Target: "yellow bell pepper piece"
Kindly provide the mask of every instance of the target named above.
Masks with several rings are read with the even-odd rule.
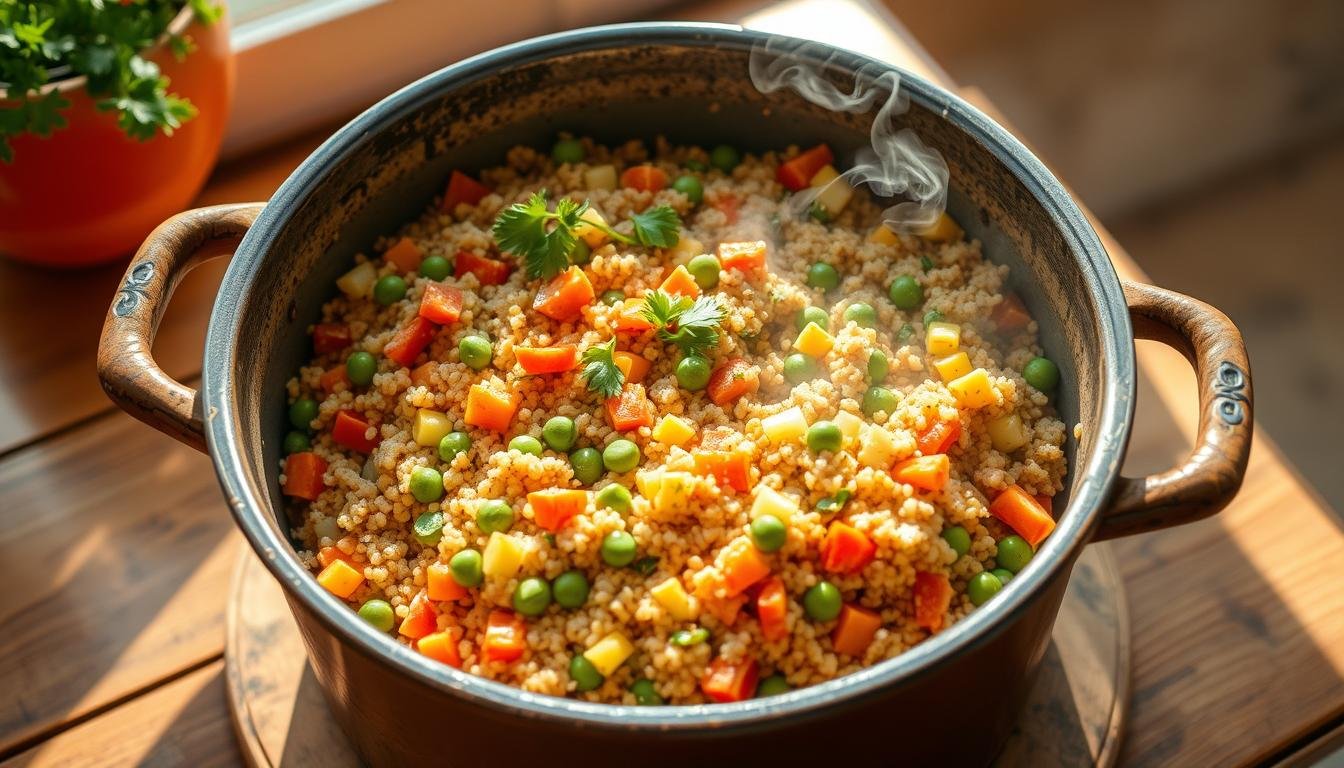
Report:
[[[363,574],[343,560],[334,560],[320,572],[317,579],[320,585],[336,596],[343,599],[348,598],[364,581]]]
[[[483,554],[483,573],[491,578],[508,579],[516,575],[521,566],[524,555],[524,551],[522,547],[516,540],[509,536],[496,531],[492,532]]]
[[[654,428],[651,435],[654,440],[669,445],[683,445],[695,436],[695,429],[689,421],[672,414],[666,414]]]
[[[961,328],[958,324],[943,322],[932,322],[926,328],[926,349],[929,354],[942,357],[954,354],[959,350]]]
[[[982,368],[978,368],[948,383],[948,388],[961,406],[971,408],[979,408],[996,404],[998,398],[987,371]]]
[[[961,239],[964,233],[961,228],[945,211],[934,224],[925,230],[915,233],[924,239],[933,242],[953,242]]]
[[[666,611],[679,621],[693,621],[699,616],[698,600],[686,592],[678,578],[670,577],[651,589],[651,595]]]
[[[775,444],[780,444],[802,440],[809,425],[800,407],[795,406],[762,419],[762,429],[768,439]]]
[[[753,521],[763,515],[773,515],[787,525],[790,523],[793,515],[799,511],[799,506],[793,499],[766,486],[762,485],[757,487],[754,500],[750,512],[750,516]]]
[[[427,447],[437,447],[442,438],[452,431],[452,424],[447,415],[435,410],[421,407],[417,411],[413,424],[412,435],[415,442],[419,445]]]
[[[1025,445],[1030,439],[1031,433],[1025,426],[1018,414],[1014,413],[996,418],[988,423],[987,428],[993,447],[1003,453],[1010,453]]]
[[[972,366],[968,356],[965,352],[958,352],[951,355],[933,360],[932,364],[944,382],[950,382],[971,372]]]
[[[604,677],[610,676],[634,651],[634,647],[624,635],[617,631],[613,631],[582,653]]]
[[[834,337],[814,323],[808,323],[799,334],[794,343],[794,348],[806,355],[819,359],[825,356],[833,347],[835,343]]]
[[[899,241],[898,235],[884,224],[880,224],[872,230],[867,238],[869,242],[890,246],[898,245]]]

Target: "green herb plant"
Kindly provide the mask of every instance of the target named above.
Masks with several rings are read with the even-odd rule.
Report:
[[[581,358],[583,365],[581,372],[589,390],[596,392],[606,398],[613,397],[621,393],[625,379],[624,373],[616,363],[614,357],[617,339],[613,337],[609,342],[602,344],[595,344],[586,349]]]
[[[710,350],[717,346],[719,338],[719,327],[725,316],[725,310],[714,296],[701,296],[693,300],[687,297],[669,294],[661,290],[653,290],[646,295],[641,312],[644,318],[652,323],[662,341],[672,344],[679,348],[684,356],[706,358]]]

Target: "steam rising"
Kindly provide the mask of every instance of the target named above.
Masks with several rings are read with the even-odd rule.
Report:
[[[815,104],[833,111],[864,113],[880,102],[870,133],[870,146],[858,151],[851,168],[833,183],[848,182],[852,187],[864,182],[878,198],[905,198],[883,211],[884,223],[898,231],[920,230],[933,224],[945,208],[949,172],[940,154],[926,146],[911,129],[894,130],[892,117],[908,110],[908,99],[901,93],[899,72],[867,65],[856,72],[852,92],[844,93],[821,74],[828,69],[835,52],[823,55],[828,49],[820,44],[784,38],[771,38],[764,44],[753,47],[748,66],[753,84],[762,94],[788,88]],[[806,211],[821,190],[807,189],[790,198],[796,215]]]

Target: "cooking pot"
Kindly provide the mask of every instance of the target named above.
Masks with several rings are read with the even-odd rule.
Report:
[[[475,170],[501,163],[512,145],[547,146],[562,129],[609,143],[663,135],[676,143],[730,143],[749,151],[826,141],[844,159],[866,144],[874,113],[830,112],[790,92],[758,93],[748,75],[748,53],[770,37],[733,26],[657,22],[577,30],[511,45],[450,66],[391,95],[341,129],[304,161],[266,204],[218,206],[185,212],[158,227],[136,255],[108,313],[99,355],[100,377],[109,395],[131,414],[210,455],[234,519],[266,566],[282,585],[333,713],[362,757],[372,764],[651,764],[792,763],[818,755],[885,763],[964,765],[987,763],[1006,738],[1042,659],[1074,560],[1089,542],[1186,522],[1215,513],[1234,496],[1245,470],[1253,425],[1248,360],[1238,331],[1221,312],[1183,295],[1118,279],[1098,238],[1059,181],[1010,133],[953,94],[906,72],[900,78],[911,107],[893,118],[943,155],[951,172],[949,210],[992,260],[1011,265],[1010,281],[1040,323],[1043,347],[1063,372],[1057,407],[1067,425],[1079,425],[1067,442],[1070,472],[1056,504],[1058,527],[1025,570],[972,615],[896,658],[838,679],[766,699],[714,705],[626,707],[537,695],[442,666],[377,631],[319,586],[295,555],[277,479],[286,420],[286,381],[310,356],[307,330],[355,254],[418,215],[454,169]],[[1183,350],[1197,372],[1200,411],[1198,445],[1181,467],[1139,479],[1120,476],[1135,405],[1134,333]],[[210,319],[199,391],[168,378],[149,354],[155,329],[176,282],[201,258],[237,246]],[[894,69],[863,55],[812,44],[797,52],[844,91]]]

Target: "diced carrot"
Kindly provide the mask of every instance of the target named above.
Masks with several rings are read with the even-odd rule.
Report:
[[[720,488],[730,487],[739,492],[747,492],[750,488],[750,457],[746,452],[738,451],[701,450],[693,452],[696,472],[714,476]]]
[[[585,491],[576,489],[550,488],[528,493],[528,501],[532,507],[536,524],[540,527],[553,533],[558,531],[571,519],[587,509],[588,497]]]
[[[1031,320],[1030,316],[1020,298],[1014,293],[1007,293],[1001,302],[991,310],[990,318],[1000,332],[1009,332],[1025,328]]]
[[[915,624],[935,633],[941,628],[952,597],[952,588],[946,575],[917,571],[913,592]]]
[[[732,402],[747,394],[757,391],[759,384],[759,373],[750,363],[740,358],[730,358],[712,372],[707,389],[711,402],[721,406]]]
[[[547,347],[528,347],[514,346],[514,354],[519,364],[527,374],[553,374],[571,370],[577,366],[580,358],[577,346],[572,344],[563,344]]]
[[[751,241],[747,242],[730,242],[720,243],[717,250],[717,254],[723,268],[728,269],[734,269],[745,272],[762,269],[766,266],[766,253],[767,247],[765,241]]]
[[[469,593],[467,589],[459,584],[452,576],[450,567],[446,563],[434,562],[426,568],[427,582],[427,594],[429,599],[437,601],[456,601],[467,597]]]
[[[858,657],[862,656],[871,643],[876,632],[881,627],[881,618],[877,613],[855,605],[846,604],[842,608],[837,624],[832,634],[832,644],[836,652]]]
[[[823,569],[830,572],[845,574],[855,573],[861,570],[875,558],[877,546],[861,531],[839,520],[831,523],[821,545],[822,563]]]
[[[762,583],[762,587],[756,597],[756,612],[763,637],[768,641],[775,641],[786,637],[788,633],[786,622],[788,599],[784,584],[778,576],[773,576]]]
[[[996,497],[989,506],[990,513],[1010,527],[1035,549],[1054,529],[1055,521],[1043,506],[1018,485],[1014,484],[1010,486]]]
[[[318,583],[334,595],[342,599],[346,599],[357,590],[364,580],[362,571],[343,560],[334,560],[321,571],[317,577]]]
[[[462,663],[458,645],[458,639],[456,630],[450,629],[445,631],[434,632],[419,639],[416,643],[417,650],[424,655],[440,662],[459,669]]]
[[[462,292],[457,288],[436,282],[430,282],[425,287],[418,312],[419,316],[437,324],[446,325],[456,322],[460,317],[464,299]]]
[[[671,295],[678,295],[693,299],[699,297],[702,292],[694,277],[690,274],[685,265],[678,265],[659,286],[659,290]]]
[[[574,320],[580,317],[583,309],[594,302],[595,294],[592,284],[581,268],[575,265],[553,278],[539,289],[534,298],[533,308],[542,314],[562,322]]]
[[[467,424],[502,433],[507,431],[512,421],[520,401],[519,395],[515,392],[501,392],[488,385],[478,383],[470,387],[466,403],[464,419]]]
[[[624,351],[616,351],[613,356],[616,365],[624,374],[627,382],[636,383],[641,383],[644,379],[651,367],[651,362],[643,356]]]
[[[354,560],[352,556],[334,546],[320,548],[316,558],[323,567],[329,566],[334,560],[342,560],[354,566]]]
[[[755,583],[770,575],[769,563],[756,547],[747,538],[738,538],[728,544],[724,549],[721,556],[721,565],[728,596],[736,596]]]
[[[333,423],[331,434],[334,441],[341,446],[364,453],[370,453],[375,449],[378,443],[377,431],[372,439],[366,436],[371,425],[347,410],[343,410],[338,412]]]
[[[736,663],[727,661],[721,656],[711,662],[701,679],[701,687],[706,696],[715,702],[724,703],[742,701],[754,697],[759,675],[759,669],[756,660],[750,657]]]
[[[628,298],[621,304],[616,321],[616,329],[621,332],[631,332],[636,333],[653,329],[653,324],[643,315],[644,299]]]
[[[338,385],[343,384],[349,387],[350,382],[346,365],[340,364],[324,372],[320,377],[319,382],[323,391],[329,394],[336,391]]]
[[[451,174],[443,200],[443,210],[452,213],[459,204],[475,205],[483,198],[491,192],[489,188],[472,178],[454,169]]]
[[[927,491],[939,491],[946,485],[950,474],[950,461],[947,455],[940,453],[926,456],[912,457],[897,463],[891,470],[891,475],[896,482],[908,484]]]
[[[635,430],[642,426],[652,427],[655,421],[654,408],[646,396],[644,387],[640,384],[627,382],[619,395],[606,399],[606,409],[609,423],[613,429],[623,432]]]
[[[413,639],[418,639],[426,636],[435,631],[437,627],[437,612],[433,604],[425,591],[420,591],[413,599],[409,607],[407,616],[402,622],[398,631],[400,635]]]
[[[962,430],[960,420],[955,419],[947,421],[935,421],[917,436],[916,442],[921,453],[925,455],[944,454],[954,445],[959,438]]]
[[[631,188],[642,191],[656,192],[668,186],[668,176],[660,169],[652,165],[645,164],[628,168],[620,175],[620,183],[622,187]]]
[[[826,144],[821,144],[799,154],[794,158],[780,165],[777,172],[777,180],[790,191],[799,191],[808,187],[811,180],[821,168],[832,163],[834,159],[833,153]]]
[[[512,271],[512,266],[507,262],[479,255],[469,251],[461,250],[455,254],[454,274],[460,277],[468,273],[474,274],[482,286],[501,285],[507,281]]]
[[[733,224],[737,223],[739,216],[740,201],[736,196],[724,194],[718,197],[713,203],[712,206],[722,212],[725,217],[727,224]]]
[[[283,489],[284,494],[311,501],[316,500],[325,487],[323,476],[327,468],[327,462],[315,453],[308,451],[290,454],[286,459],[285,466],[286,478]]]
[[[418,270],[424,254],[411,238],[403,237],[385,251],[383,255],[385,261],[394,265],[401,273],[411,273]]]
[[[411,370],[410,376],[412,383],[417,386],[428,386],[430,382],[432,373],[438,367],[439,363],[431,360]]]
[[[1038,494],[1033,497],[1042,508],[1053,518],[1053,497],[1045,494]]]
[[[314,326],[312,334],[312,340],[314,352],[319,355],[342,351],[351,344],[351,335],[349,326],[342,323],[321,323]]]
[[[486,662],[495,661],[511,662],[519,658],[526,648],[526,627],[523,619],[509,610],[495,609],[489,614],[484,641],[481,643],[482,657]]]
[[[398,330],[385,346],[383,351],[384,355],[399,365],[409,368],[423,350],[432,340],[437,331],[437,327],[427,319],[418,316]]]

